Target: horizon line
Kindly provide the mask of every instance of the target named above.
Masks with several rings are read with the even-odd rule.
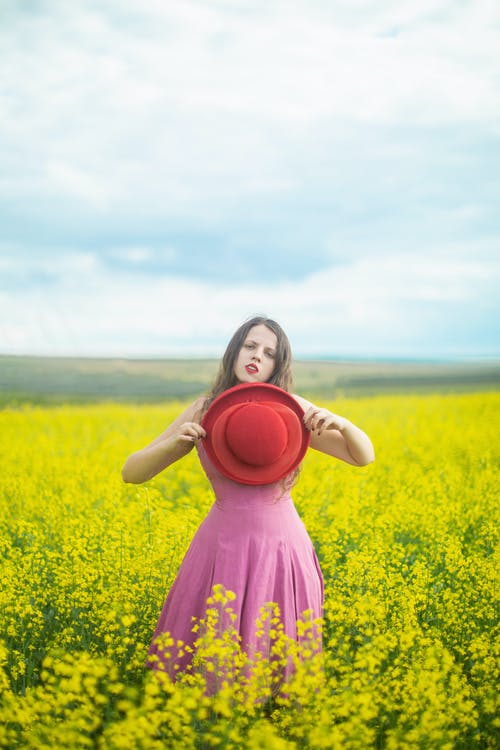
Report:
[[[464,364],[485,364],[500,365],[500,354],[479,354],[415,355],[399,355],[383,354],[379,355],[357,354],[308,354],[300,353],[292,356],[292,362],[372,362],[403,363]],[[119,354],[113,355],[91,354],[57,354],[0,352],[0,358],[6,358],[84,360],[101,360],[114,361],[118,360],[141,361],[220,361],[223,355],[199,354]]]

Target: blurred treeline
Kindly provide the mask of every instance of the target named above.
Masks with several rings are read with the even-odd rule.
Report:
[[[133,359],[0,356],[0,405],[75,403],[102,401],[149,402],[190,399],[207,391],[217,373],[218,359]],[[316,360],[298,360],[294,364],[294,390],[305,396],[327,399],[373,395],[380,393],[459,392],[500,389],[500,361],[482,362],[432,362]]]

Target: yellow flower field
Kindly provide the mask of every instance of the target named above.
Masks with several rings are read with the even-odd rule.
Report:
[[[224,663],[235,677],[210,698],[204,694],[203,673],[172,684],[144,669],[145,654],[165,596],[191,538],[214,499],[194,453],[142,487],[122,484],[120,469],[127,455],[161,432],[179,411],[180,404],[149,406],[102,405],[7,409],[0,413],[0,542],[1,546],[0,631],[0,747],[10,748],[91,748],[121,750],[160,748],[236,748],[290,750],[294,748],[410,749],[497,748],[500,743],[497,695],[499,682],[497,584],[500,393],[461,395],[387,396],[334,402],[329,408],[350,418],[372,437],[378,457],[375,464],[358,470],[310,450],[292,495],[314,543],[325,575],[324,662],[307,655],[307,637],[301,653],[280,634],[278,618],[271,608],[262,613],[262,626],[275,628],[275,653],[261,664],[250,685],[237,675],[244,656],[216,625],[217,607],[231,607],[231,593],[216,588],[207,617],[209,632],[200,642],[200,664]],[[275,662],[287,657],[297,660],[298,672],[284,694],[270,700]]]

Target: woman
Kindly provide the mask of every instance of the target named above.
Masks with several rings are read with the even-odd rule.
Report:
[[[231,606],[236,616],[234,625],[240,637],[243,650],[251,657],[262,651],[262,632],[257,635],[256,624],[262,606],[269,602],[278,604],[285,634],[298,641],[297,621],[306,610],[314,621],[323,615],[323,578],[314,548],[289,494],[298,471],[272,484],[252,485],[242,484],[227,478],[214,466],[203,444],[207,434],[201,423],[211,404],[228,389],[243,383],[268,383],[291,392],[291,352],[288,339],[279,324],[268,318],[259,316],[249,319],[235,332],[224,354],[216,381],[208,397],[199,397],[158,437],[143,449],[132,454],[123,467],[122,475],[125,482],[140,483],[147,481],[197,447],[201,463],[214,488],[216,500],[195,535],[167,597],[153,638],[149,654],[149,665],[167,670],[171,676],[189,667],[196,634],[192,632],[193,618],[201,619],[205,616],[206,602],[216,583],[237,595]],[[299,406],[305,428],[310,432],[310,447],[355,466],[363,466],[375,460],[373,446],[367,435],[345,418],[313,404],[296,394],[291,394]],[[161,635],[169,632],[175,644],[182,641],[180,650],[171,647],[167,656],[160,645]],[[292,670],[288,666],[285,676]]]

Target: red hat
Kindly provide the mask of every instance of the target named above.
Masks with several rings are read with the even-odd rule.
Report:
[[[207,434],[204,444],[208,456],[219,471],[236,482],[251,485],[260,485],[273,483],[286,476],[298,466],[309,445],[310,435],[303,422],[304,411],[291,394],[276,386],[266,383],[243,383],[224,391],[212,402],[201,423]]]

